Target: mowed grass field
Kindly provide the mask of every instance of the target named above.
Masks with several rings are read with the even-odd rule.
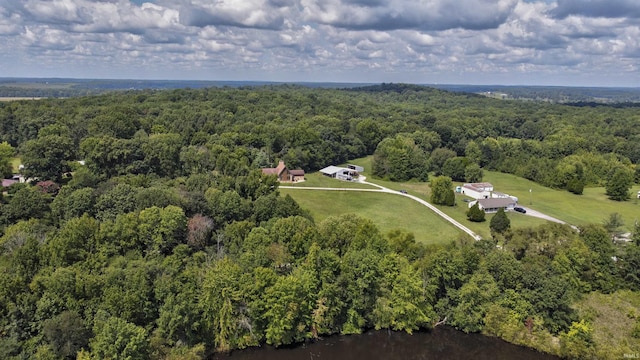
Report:
[[[427,201],[430,201],[431,190],[429,184],[424,182],[408,182],[400,183],[375,179],[369,175],[367,170],[371,169],[372,156],[367,157],[354,160],[350,163],[365,167],[364,175],[367,176],[367,181],[374,183],[396,190],[405,189],[411,194],[419,197]],[[468,204],[462,200],[466,197],[456,193],[456,206],[452,207],[444,206],[436,206],[442,211],[481,236],[485,238],[490,238],[491,236],[489,225],[491,218],[495,215],[487,214],[485,222],[477,223],[467,220],[466,213],[468,210]],[[508,212],[507,215],[511,221],[512,228],[535,227],[547,222],[548,221],[514,212]],[[496,187],[497,191],[510,193],[509,192],[500,190]]]
[[[284,183],[280,185],[283,186],[306,187],[316,187],[339,188],[362,188],[373,189],[377,187],[369,185],[359,183],[355,182],[343,181],[327,177],[318,172],[313,173],[305,174],[305,181],[291,184],[292,183]]]
[[[397,195],[366,192],[295,190],[281,189],[282,194],[289,194],[304,208],[309,210],[318,223],[329,216],[350,213],[355,213],[372,220],[378,225],[383,233],[395,229],[402,229],[414,233],[418,241],[425,243],[444,243],[456,238],[461,232],[425,207],[414,201]],[[518,197],[520,204],[577,226],[593,223],[601,223],[607,219],[611,213],[618,212],[622,217],[625,224],[623,228],[627,231],[632,231],[635,221],[640,219],[640,201],[635,197],[640,188],[637,184],[632,190],[633,199],[623,202],[608,200],[603,187],[585,188],[583,195],[575,195],[563,190],[552,189],[513,175],[489,171],[485,171],[484,181],[492,183],[496,191],[502,192]],[[362,175],[367,177],[367,181],[395,190],[406,190],[411,194],[429,201],[431,192],[429,184],[424,182],[392,182],[374,178],[370,175],[372,156],[349,162],[366,168]],[[483,237],[490,238],[489,224],[493,215],[488,214],[485,222],[475,223],[467,220],[468,203],[464,202],[465,196],[456,194],[457,203],[455,207],[437,206],[444,212]],[[368,188],[365,184],[351,183],[327,178],[318,173],[307,174],[307,181],[293,185],[297,187]],[[507,212],[512,228],[535,227],[548,221],[514,212]],[[454,186],[462,184],[454,182]]]
[[[288,194],[296,200],[302,208],[309,210],[317,223],[331,216],[353,213],[372,220],[379,228],[383,235],[392,230],[399,229],[411,232],[415,235],[416,241],[426,244],[447,243],[457,238],[463,233],[427,208],[417,202],[403,196],[392,194],[371,192],[289,189],[279,189],[282,195]]]
[[[608,218],[611,213],[618,212],[622,217],[625,224],[624,228],[628,231],[632,231],[635,221],[640,221],[640,202],[637,198],[637,192],[640,191],[640,186],[636,185],[632,188],[632,199],[622,202],[609,200],[605,193],[605,188],[601,187],[585,188],[583,195],[575,195],[564,190],[558,190],[547,188],[528,180],[512,175],[495,172],[485,171],[484,181],[492,183],[496,191],[507,193],[518,197],[520,204],[529,207],[577,226],[593,223],[601,223]]]

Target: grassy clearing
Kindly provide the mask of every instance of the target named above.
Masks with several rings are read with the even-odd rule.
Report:
[[[415,235],[417,241],[427,244],[440,243],[446,243],[456,238],[463,233],[422,205],[412,200],[398,195],[372,192],[334,191],[308,190],[280,189],[280,193],[290,195],[304,208],[310,211],[316,222],[320,222],[330,216],[354,213],[365,218],[371,219],[378,226],[383,234],[395,229],[400,229],[411,232]]]
[[[314,172],[316,173],[305,174],[305,181],[291,184],[287,183],[280,184],[284,186],[307,187],[316,187],[339,188],[361,188],[370,189],[375,187],[368,185],[355,182],[344,181],[331,178],[324,176],[319,172]]]
[[[354,160],[350,163],[365,167],[364,175],[368,176],[366,180],[395,190],[405,189],[411,194],[419,197],[427,201],[430,199],[431,191],[428,183],[420,182],[408,182],[400,183],[376,179],[367,174],[370,169],[373,158],[372,156]],[[453,207],[443,206],[438,206],[439,209],[459,222],[483,237],[487,238],[491,237],[490,232],[489,223],[493,215],[487,215],[485,222],[479,223],[475,223],[467,220],[466,213],[468,209],[468,204],[463,201],[464,196],[456,194],[457,205]],[[533,227],[546,223],[546,220],[532,217],[513,212],[507,214],[510,219],[512,228]],[[510,194],[512,194],[507,191],[498,190]]]
[[[418,240],[426,243],[446,241],[456,237],[458,230],[416,202],[401,197],[385,194],[322,191],[316,192],[290,190],[282,189],[283,194],[289,194],[305,208],[310,210],[316,221],[321,221],[328,216],[349,213],[357,213],[374,221],[384,233],[395,228],[413,232]],[[518,197],[521,204],[562,220],[573,225],[582,225],[592,223],[601,223],[614,211],[622,215],[627,231],[631,231],[635,220],[640,218],[640,202],[634,198],[625,202],[610,201],[606,196],[604,188],[587,188],[581,196],[575,195],[565,191],[551,189],[514,175],[485,171],[484,181],[492,182],[496,190]],[[364,167],[363,175],[367,177],[367,181],[387,187],[394,190],[406,190],[411,194],[429,201],[431,191],[428,183],[414,182],[397,183],[373,178],[370,174],[373,156],[369,156],[349,162]],[[489,223],[493,215],[487,215],[487,221],[480,223],[474,223],[467,220],[466,215],[469,206],[462,200],[466,197],[457,194],[457,205],[453,207],[439,206],[442,211],[485,238],[490,237]],[[335,180],[325,177],[318,173],[307,174],[307,181],[293,186],[366,188],[366,185]],[[547,221],[513,212],[508,214],[512,228],[536,227]],[[640,187],[636,186],[632,190],[635,195]]]
[[[582,318],[588,319],[594,328],[593,337],[596,344],[597,357],[601,359],[623,359],[625,354],[640,354],[640,339],[631,336],[632,330],[640,320],[640,293],[628,291],[619,291],[611,294],[592,293],[586,296],[577,303],[576,307]]]
[[[592,223],[602,223],[612,213],[617,212],[622,216],[627,230],[631,231],[636,220],[640,220],[640,203],[636,197],[628,201],[620,202],[609,200],[603,187],[585,188],[583,195],[575,195],[563,190],[550,189],[525,179],[512,175],[489,171],[485,171],[484,180],[492,183],[497,191],[507,193],[518,197],[521,204],[562,220],[574,225],[582,225]],[[635,195],[640,190],[640,186],[636,185],[631,192]]]

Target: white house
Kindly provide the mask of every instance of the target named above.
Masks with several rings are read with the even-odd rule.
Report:
[[[492,213],[496,212],[501,208],[506,209],[504,211],[513,210],[517,204],[515,200],[510,197],[505,198],[494,198],[480,199],[476,201],[469,203],[469,207],[471,207],[476,203],[478,203],[478,207],[486,213]]]
[[[476,199],[487,199],[492,197],[493,185],[484,181],[483,183],[465,183],[461,188],[461,193],[469,197]]]

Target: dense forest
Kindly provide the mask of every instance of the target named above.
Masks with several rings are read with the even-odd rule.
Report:
[[[263,175],[259,168],[274,166],[280,160],[309,172],[373,153],[375,174],[383,179],[424,181],[444,175],[454,179],[475,180],[484,168],[514,174],[548,186],[578,193],[582,186],[604,185],[613,201],[626,201],[631,184],[640,180],[640,113],[635,107],[573,106],[498,100],[410,85],[386,84],[352,89],[313,89],[293,85],[254,87],[132,91],[82,97],[0,103],[0,169],[6,177],[12,176],[12,157],[19,155],[29,182],[6,187],[0,205],[0,359],[108,359],[200,359],[218,351],[268,344],[280,346],[332,334],[354,334],[370,328],[409,331],[430,328],[442,320],[466,332],[481,332],[566,357],[618,357],[640,351],[640,311],[625,313],[624,343],[612,345],[599,341],[594,326],[596,315],[574,305],[591,294],[620,295],[637,300],[640,289],[640,230],[637,225],[632,244],[614,245],[610,233],[601,223],[583,227],[579,233],[567,226],[552,224],[530,229],[502,229],[491,238],[476,242],[463,238],[446,246],[422,245],[402,228],[383,235],[371,220],[350,214],[317,222],[290,197],[280,196],[276,177]]]

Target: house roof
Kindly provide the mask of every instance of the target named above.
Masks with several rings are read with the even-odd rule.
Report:
[[[8,187],[20,181],[13,179],[3,179],[2,182],[2,187]]]
[[[286,169],[286,165],[285,165],[284,161],[280,160],[278,166],[275,168],[277,172],[275,172],[279,175]]]
[[[478,200],[479,205],[483,208],[494,208],[507,207],[510,205],[515,205],[516,201],[510,198],[489,198],[487,199],[482,199]]]
[[[275,168],[262,168],[262,173],[266,175],[276,175],[280,176],[280,175],[286,168],[286,164],[285,166],[284,161],[280,160],[278,166]]]
[[[483,183],[467,183],[463,184],[463,187],[466,188],[479,192],[486,191],[492,191],[493,187],[494,186],[490,183],[486,182],[481,182]]]
[[[293,176],[304,176],[305,174],[304,170],[300,169],[293,169],[295,170],[290,170],[289,173]]]
[[[329,166],[320,170],[321,173],[326,174],[332,175],[344,170],[351,171],[351,169],[342,168],[342,167],[333,166]]]

